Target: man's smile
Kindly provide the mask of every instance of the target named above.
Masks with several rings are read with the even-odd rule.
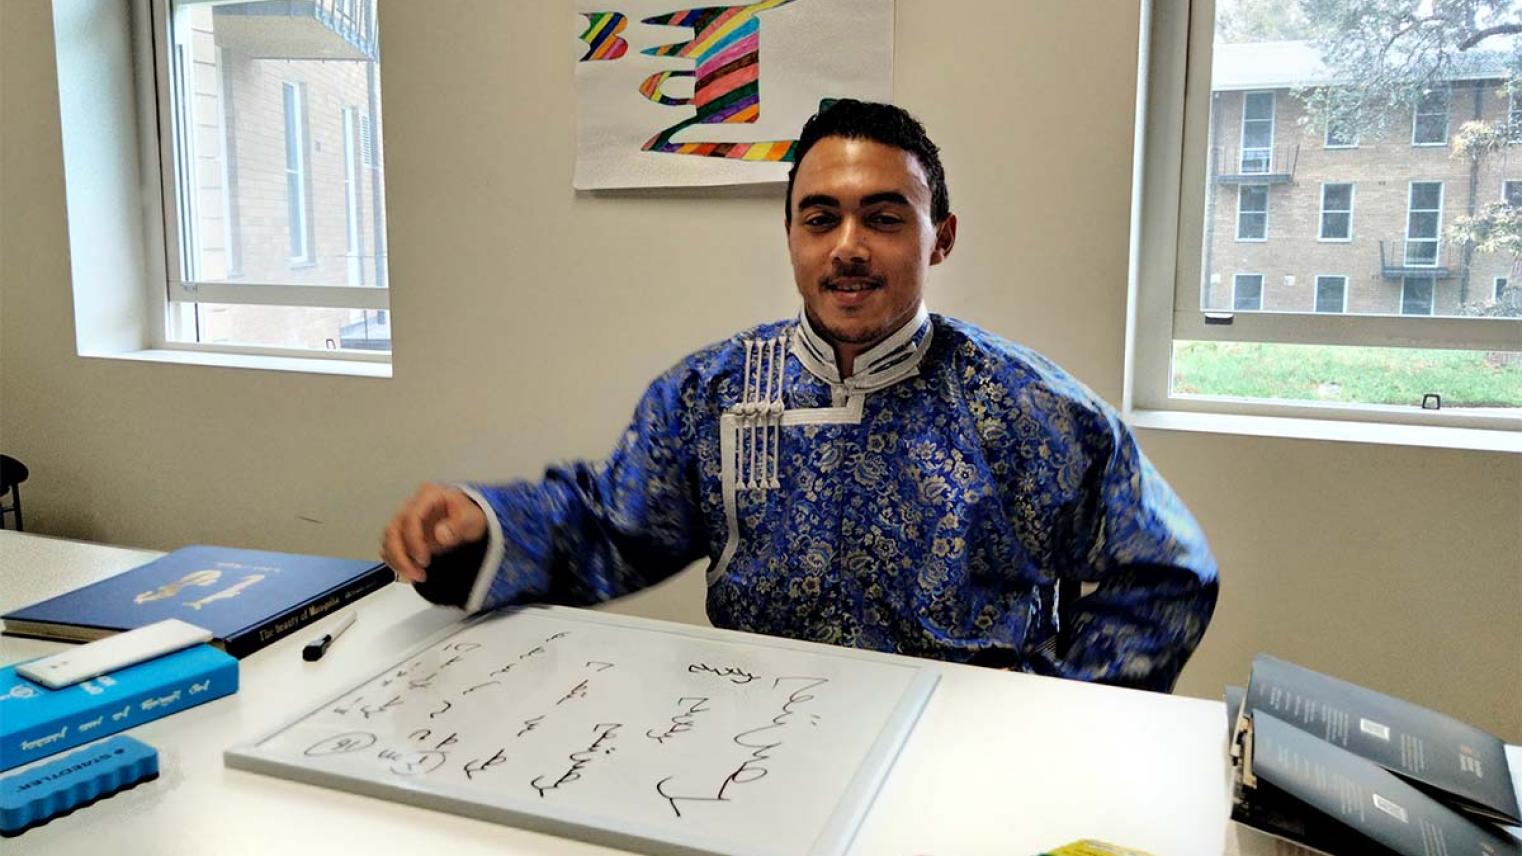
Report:
[[[880,277],[866,276],[838,276],[826,278],[821,284],[824,290],[847,293],[853,293],[883,288],[884,282]]]

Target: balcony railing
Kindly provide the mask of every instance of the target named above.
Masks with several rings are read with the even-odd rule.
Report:
[[[1454,274],[1452,270],[1441,263],[1441,242],[1436,239],[1399,239],[1379,242],[1381,275],[1383,279],[1394,280],[1415,276],[1442,279],[1452,278]]]
[[[1270,147],[1265,148],[1220,146],[1213,150],[1213,172],[1215,181],[1223,184],[1278,184],[1293,182],[1298,159],[1299,149],[1298,144],[1289,149]]]
[[[378,59],[378,44],[375,20],[375,0],[259,0],[255,2],[219,4],[214,7],[215,32],[218,44],[258,59],[332,60],[374,61]]]

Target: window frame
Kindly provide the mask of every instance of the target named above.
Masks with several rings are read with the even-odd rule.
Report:
[[[1446,198],[1446,181],[1421,180],[1413,179],[1408,182],[1407,207],[1405,215],[1406,226],[1401,254],[1403,266],[1409,268],[1422,267],[1441,268],[1443,237],[1443,215]],[[1420,213],[1436,213],[1435,233],[1433,237],[1412,237],[1411,230],[1412,214]],[[1417,209],[1413,207],[1416,185],[1438,185],[1438,198],[1436,208],[1427,208]],[[1413,240],[1433,244],[1431,263],[1411,261],[1410,247]]]
[[[290,262],[293,267],[308,267],[316,264],[311,211],[309,158],[310,136],[305,85],[298,81],[282,81],[283,140],[286,148],[287,228],[293,245],[299,244],[299,252],[290,253]],[[291,198],[291,189],[295,188],[295,198]],[[295,167],[291,166],[294,155]]]
[[[1503,179],[1501,183],[1501,194],[1500,201],[1510,207],[1517,208],[1522,207],[1522,193],[1518,194],[1518,204],[1514,205],[1509,198],[1508,190],[1508,186],[1515,185],[1522,191],[1522,180],[1512,179]]]
[[[1336,243],[1349,243],[1353,242],[1354,226],[1353,228],[1356,188],[1354,182],[1322,182],[1320,186],[1320,192],[1317,241],[1321,242]],[[1334,186],[1346,186],[1348,190],[1348,206],[1345,210],[1341,209],[1335,209],[1329,210],[1326,206],[1327,189]],[[1347,232],[1345,236],[1340,238],[1326,236],[1326,217],[1327,213],[1347,215]]]
[[[1522,319],[1400,316],[1396,314],[1237,313],[1201,308],[1205,223],[1210,187],[1206,170],[1211,142],[1209,119],[1213,93],[1209,77],[1214,44],[1214,3],[1210,0],[1143,0],[1137,86],[1128,316],[1123,409],[1132,414],[1156,414],[1160,423],[1190,426],[1167,413],[1286,418],[1285,431],[1304,431],[1300,420],[1397,425],[1482,429],[1483,438],[1472,442],[1510,449],[1517,448],[1522,421],[1511,415],[1424,410],[1416,407],[1317,402],[1281,402],[1171,395],[1171,361],[1174,341],[1220,341],[1508,351],[1522,351]],[[1255,426],[1279,424],[1270,419],[1249,423]],[[1339,435],[1344,430],[1327,425],[1326,432]]]
[[[1361,132],[1355,130],[1351,142],[1347,143],[1333,143],[1331,137],[1333,129],[1332,124],[1329,120],[1325,128],[1323,136],[1323,149],[1330,150],[1339,150],[1356,149],[1360,147],[1361,139]]]
[[[1402,316],[1411,317],[1431,317],[1435,311],[1437,286],[1435,278],[1431,277],[1415,275],[1402,276],[1399,303],[1399,311]],[[1406,312],[1407,300],[1407,290],[1412,282],[1427,282],[1426,312]]]
[[[1237,185],[1237,210],[1235,226],[1235,241],[1247,243],[1259,243],[1268,241],[1269,227],[1269,207],[1270,185],[1245,183]],[[1256,237],[1243,237],[1242,224],[1244,214],[1254,215],[1261,214],[1263,219],[1262,235]],[[1244,211],[1242,207],[1243,195],[1250,189],[1262,189],[1264,205],[1261,211]]]
[[[1422,142],[1417,140],[1417,131],[1422,116],[1430,116],[1439,115],[1434,111],[1421,113],[1421,104],[1423,96],[1418,96],[1413,104],[1412,113],[1411,146],[1416,147],[1445,147],[1449,145],[1452,129],[1452,92],[1451,87],[1445,85],[1432,92],[1441,92],[1443,99],[1443,133],[1441,141]]]
[[[1234,273],[1232,277],[1232,287],[1230,303],[1233,311],[1254,312],[1263,312],[1264,292],[1266,285],[1266,276],[1261,273]],[[1238,287],[1239,281],[1245,278],[1250,279],[1255,277],[1258,283],[1257,308],[1243,307],[1238,307]]]
[[[1333,315],[1346,314],[1347,310],[1349,286],[1349,277],[1345,274],[1315,274],[1313,281],[1313,312],[1322,315]],[[1320,305],[1320,286],[1323,279],[1336,279],[1342,282],[1340,307],[1335,310],[1321,310]]]
[[[181,171],[177,158],[194,157],[182,128],[185,117],[177,112],[184,80],[172,76],[170,53],[187,38],[178,31],[169,0],[132,0],[134,20],[141,22],[134,31],[133,46],[136,66],[144,72],[136,83],[139,143],[146,177],[144,199],[150,258],[147,343],[152,349],[357,362],[391,363],[391,352],[356,349],[313,350],[268,346],[194,342],[193,336],[196,303],[390,311],[389,286],[310,285],[288,282],[211,281],[195,277],[200,254],[182,238],[181,218],[193,217],[193,211],[182,210],[182,200],[193,209],[197,194],[182,194],[179,187]]]
[[[1260,90],[1242,91],[1241,106],[1241,119],[1239,124],[1238,173],[1245,175],[1269,174],[1273,172],[1273,163],[1277,125],[1277,93],[1273,90]],[[1247,102],[1252,95],[1269,95],[1269,114],[1267,120],[1257,119],[1251,121],[1268,123],[1268,147],[1254,147],[1254,151],[1266,150],[1265,169],[1249,171],[1247,167],[1247,124],[1249,120],[1247,116]]]

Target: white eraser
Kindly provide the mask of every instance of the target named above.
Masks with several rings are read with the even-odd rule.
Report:
[[[194,645],[210,641],[214,637],[210,631],[177,619],[167,619],[132,630],[122,632],[17,666],[15,671],[22,676],[52,689],[58,689]]]

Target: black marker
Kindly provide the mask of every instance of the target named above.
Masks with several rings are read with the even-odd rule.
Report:
[[[323,657],[331,643],[354,623],[357,613],[351,612],[333,631],[307,644],[303,650],[303,659],[307,661],[315,661]]]

